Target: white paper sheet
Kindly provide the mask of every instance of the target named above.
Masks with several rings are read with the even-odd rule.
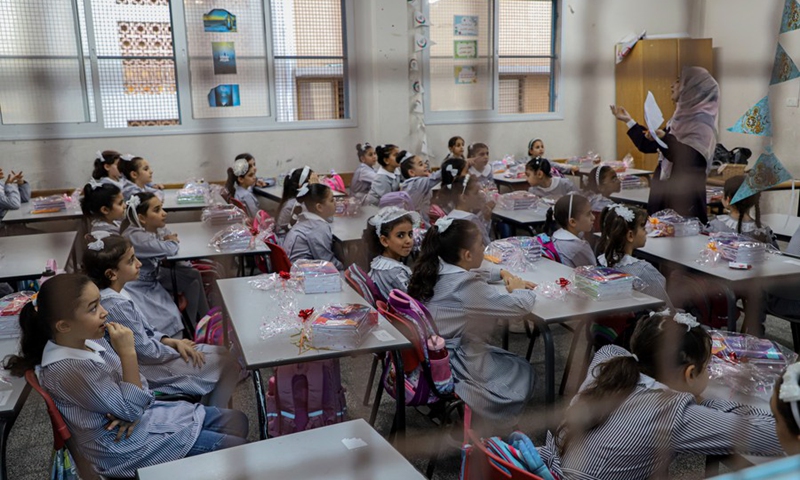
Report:
[[[652,138],[663,148],[668,148],[666,144],[657,136],[656,132],[664,121],[663,115],[651,91],[649,91],[644,104],[644,111],[646,124]]]

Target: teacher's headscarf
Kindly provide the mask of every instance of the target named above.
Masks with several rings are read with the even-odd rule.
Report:
[[[670,122],[671,133],[682,143],[691,147],[700,153],[707,160],[707,172],[710,168],[717,141],[717,125],[719,106],[719,86],[717,82],[703,67],[684,67],[680,80],[680,91],[675,112]]]

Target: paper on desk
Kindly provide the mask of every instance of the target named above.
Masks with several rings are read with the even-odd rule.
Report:
[[[368,444],[359,438],[356,437],[352,438],[345,438],[340,441],[345,445],[348,450],[351,450],[367,446]]]
[[[649,91],[644,104],[644,112],[646,124],[652,138],[663,148],[668,148],[666,144],[657,136],[656,132],[664,121],[663,115],[651,91]]]

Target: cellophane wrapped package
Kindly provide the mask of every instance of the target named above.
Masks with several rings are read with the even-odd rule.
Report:
[[[502,210],[523,210],[536,209],[540,203],[539,197],[526,191],[516,191],[505,194],[498,195],[496,202],[498,207]]]
[[[361,210],[362,202],[355,197],[348,196],[346,197],[335,197],[335,203],[336,207],[335,214],[337,216],[356,216],[360,214]]]
[[[305,294],[338,292],[342,290],[341,277],[337,269],[331,262],[322,260],[299,260],[292,265],[291,272],[292,277],[296,278],[302,283]]]
[[[215,204],[202,209],[201,219],[206,225],[215,226],[220,226],[238,224],[244,225],[248,219],[246,214],[236,206],[224,204],[223,205]]]
[[[541,245],[531,237],[511,237],[501,240],[496,240],[490,243],[486,248],[484,252],[484,258],[492,263],[501,264],[508,270],[514,272],[524,272],[529,271],[535,268],[534,264],[541,256]]]
[[[706,250],[714,251],[718,254],[717,258],[721,258],[729,262],[741,263],[750,265],[754,264],[763,263],[766,259],[768,253],[778,253],[780,252],[771,245],[756,241],[749,237],[727,232],[720,232],[710,234],[711,240]]]
[[[254,248],[255,243],[255,239],[249,228],[241,224],[235,224],[224,228],[215,234],[208,245],[212,247],[218,252],[225,253],[246,251]]]
[[[614,298],[627,296],[631,294],[634,286],[634,281],[636,277],[630,274],[616,270],[612,268],[599,266],[585,266],[574,269],[574,281],[576,289],[584,295],[595,300],[605,300]]]
[[[266,339],[289,331],[293,333],[302,326],[298,313],[298,307],[297,295],[303,292],[301,283],[287,272],[259,275],[248,281],[252,288],[267,292],[277,307],[277,311],[271,311],[264,318],[259,332],[262,339]]]
[[[711,378],[721,382],[737,392],[762,398],[767,400],[771,397],[774,384],[776,380],[787,366],[797,361],[798,355],[786,347],[770,340],[744,334],[720,330],[711,330],[712,344],[712,355],[708,368]]]
[[[655,213],[649,217],[646,228],[649,237],[676,237],[700,235],[701,225],[697,218],[685,218],[678,214],[673,209],[667,209]]]
[[[34,212],[40,211],[43,212],[55,212],[63,210],[67,208],[66,195],[52,195],[48,196],[31,198],[32,210]]]
[[[311,333],[312,343],[315,348],[327,348],[339,350],[345,350],[358,347],[370,332],[378,323],[378,315],[374,309],[365,305],[357,304],[331,304],[323,307],[311,321]]]
[[[36,292],[30,291],[23,291],[10,294],[0,298],[0,338],[15,338],[21,336],[21,329],[19,323],[19,315],[24,305],[36,296]]]
[[[209,193],[208,183],[207,185],[203,179],[190,179],[185,183],[184,187],[177,192],[176,200],[178,204],[189,204],[206,203]]]

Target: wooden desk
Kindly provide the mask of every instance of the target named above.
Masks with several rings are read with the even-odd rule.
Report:
[[[205,454],[141,469],[137,473],[138,480],[172,480],[184,478],[195,480],[248,480],[267,479],[340,480],[363,479],[398,480],[424,479],[425,477],[382,437],[362,419],[350,421]]]
[[[247,369],[252,370],[259,416],[259,432],[262,439],[267,438],[266,411],[266,399],[259,369],[297,363],[370,353],[402,350],[411,347],[411,343],[383,317],[379,317],[379,324],[358,347],[347,351],[325,350],[310,350],[301,353],[291,337],[294,332],[276,335],[266,339],[261,339],[260,328],[263,323],[276,317],[275,303],[270,292],[256,290],[248,284],[252,277],[217,280],[221,295]],[[319,311],[324,305],[336,303],[342,304],[351,303],[366,305],[365,300],[342,280],[342,291],[337,293],[315,294],[297,294],[298,310],[313,308]],[[398,389],[397,409],[398,431],[403,432],[405,419],[404,389]],[[405,380],[398,380],[398,384],[403,384]]]

